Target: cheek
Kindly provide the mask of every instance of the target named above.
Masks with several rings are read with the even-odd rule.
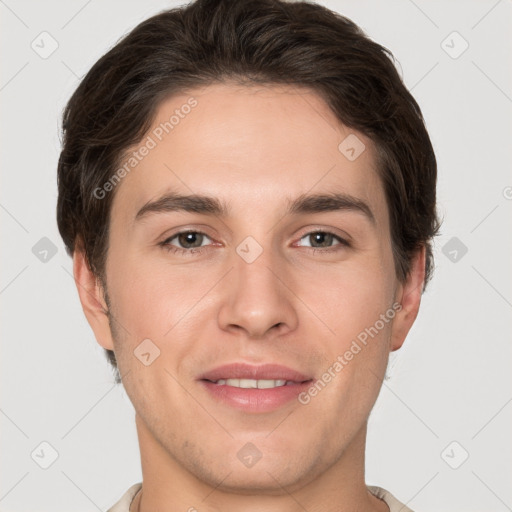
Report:
[[[325,321],[336,335],[325,337],[324,354],[325,380],[333,383],[326,386],[326,392],[321,391],[325,400],[333,404],[333,408],[343,415],[348,409],[363,418],[376,399],[387,364],[390,347],[392,323],[397,311],[393,308],[392,282],[388,274],[377,271],[371,272],[367,266],[365,272],[354,272],[339,278],[339,287],[330,286],[325,303],[327,314]]]
[[[366,328],[371,326],[392,306],[393,298],[393,275],[389,268],[384,268],[376,262],[374,264],[354,265],[339,272],[326,275],[323,280],[322,293],[311,297],[311,302],[319,304],[320,315],[336,334],[341,343],[345,343],[348,337],[353,337]]]
[[[134,251],[133,255],[118,260],[118,265],[111,264],[109,278],[109,293],[116,317],[125,329],[116,329],[119,339],[116,348],[120,353],[120,357],[126,356],[131,363],[135,364],[132,354],[143,340],[150,339],[161,351],[161,356],[155,362],[156,367],[171,359],[178,365],[184,358],[189,357],[194,345],[208,327],[215,322],[215,313],[210,302],[205,297],[222,275],[214,272],[212,268],[197,269],[190,265],[169,265],[164,258],[143,258]],[[111,262],[117,261],[114,252]]]
[[[141,339],[148,338],[156,340],[163,340],[165,335],[187,312],[200,295],[202,289],[198,281],[185,276],[183,271],[178,272],[167,266],[157,266],[151,263],[150,259],[138,258],[134,256],[120,259],[113,252],[111,261],[108,285],[110,299],[115,308],[115,312],[119,319],[135,342]]]

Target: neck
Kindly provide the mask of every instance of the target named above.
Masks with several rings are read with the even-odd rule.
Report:
[[[136,512],[149,512],[159,510],[180,510],[190,512],[259,512],[263,509],[267,512],[302,512],[306,510],[316,510],[324,512],[389,512],[389,506],[368,492],[364,479],[364,462],[366,431],[366,424],[355,436],[341,457],[333,464],[311,478],[311,471],[299,482],[285,488],[274,478],[273,488],[229,487],[230,469],[224,475],[220,475],[217,483],[209,483],[184,467],[156,440],[140,416],[136,414],[136,422],[140,448],[143,479],[143,487],[134,500],[130,510]]]

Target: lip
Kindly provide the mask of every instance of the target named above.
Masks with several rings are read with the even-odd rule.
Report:
[[[210,397],[217,402],[248,413],[259,413],[270,412],[284,406],[292,400],[297,400],[298,395],[309,387],[312,382],[313,378],[293,369],[278,364],[268,364],[256,366],[240,362],[221,366],[206,372],[200,376],[198,380]],[[286,385],[268,389],[239,388],[227,385],[217,384],[213,381],[230,378],[261,379],[293,381]]]
[[[250,365],[246,363],[238,362],[220,366],[204,373],[198,379],[203,380],[217,381],[221,379],[237,378],[254,379],[258,380],[262,379],[294,381],[298,383],[310,380],[312,377],[282,365],[274,364],[254,365]]]

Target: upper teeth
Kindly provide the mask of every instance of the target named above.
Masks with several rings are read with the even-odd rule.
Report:
[[[219,385],[225,385],[242,388],[267,389],[286,385],[288,381],[284,380],[274,380],[262,379],[258,380],[252,379],[221,379],[215,382]]]

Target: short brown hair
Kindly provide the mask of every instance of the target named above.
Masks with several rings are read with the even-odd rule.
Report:
[[[57,219],[59,230],[70,255],[77,249],[83,250],[91,270],[105,283],[105,265],[108,246],[109,216],[115,190],[98,200],[93,191],[107,182],[119,165],[123,152],[141,140],[150,127],[158,107],[163,99],[191,88],[230,80],[242,84],[289,84],[308,87],[324,99],[341,123],[364,134],[372,140],[378,157],[376,162],[384,188],[390,217],[391,238],[397,278],[403,282],[409,273],[412,255],[424,245],[426,249],[425,287],[430,278],[433,268],[431,241],[439,229],[436,207],[436,159],[420,108],[403,83],[394,65],[394,57],[390,51],[369,39],[359,27],[350,20],[318,4],[277,0],[198,0],[183,7],[165,11],[142,22],[96,62],[75,91],[63,112],[63,146],[58,165],[58,192]],[[110,362],[116,367],[114,352],[106,351]]]

